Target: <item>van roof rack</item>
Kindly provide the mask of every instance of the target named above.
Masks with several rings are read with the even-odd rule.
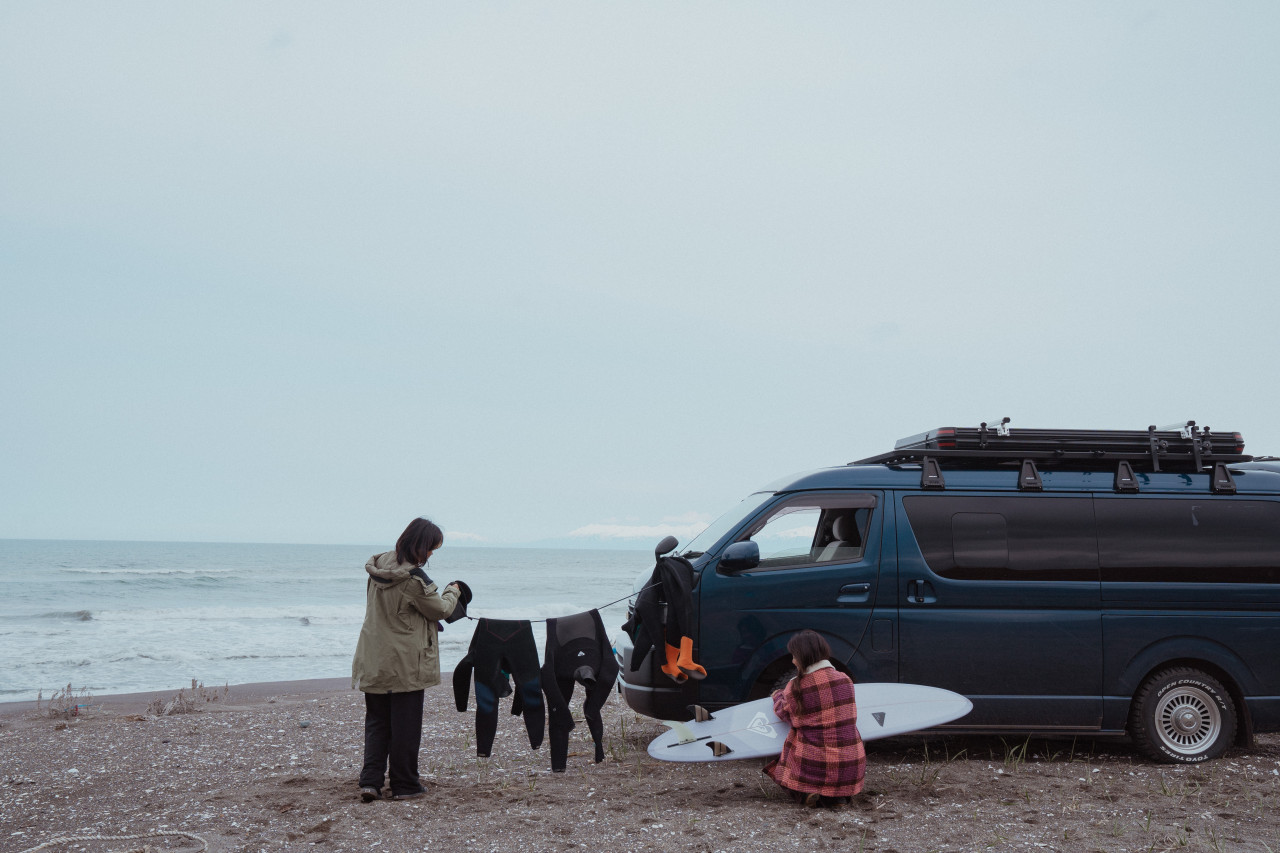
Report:
[[[1231,478],[1224,465],[1249,461],[1253,458],[1244,454],[1244,440],[1240,432],[1212,432],[1209,427],[1197,427],[1194,421],[1169,427],[1150,426],[1145,430],[1082,430],[1010,428],[1008,417],[994,424],[984,422],[977,427],[943,427],[899,440],[892,451],[855,461],[849,464],[922,464],[928,481],[925,488],[943,488],[938,461],[946,461],[950,467],[982,467],[1005,463],[1021,470],[1020,485],[1026,481],[1032,489],[1039,477],[1030,477],[1025,462],[1055,467],[1098,469],[1105,461],[1117,466],[1117,483],[1124,479],[1127,491],[1132,490],[1133,471],[1197,471],[1212,467],[1215,483],[1222,477]]]

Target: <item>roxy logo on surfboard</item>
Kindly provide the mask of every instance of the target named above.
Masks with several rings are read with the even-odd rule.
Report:
[[[754,734],[766,737],[771,739],[775,737],[775,731],[773,726],[769,724],[769,721],[763,712],[757,712],[748,725],[746,730]]]

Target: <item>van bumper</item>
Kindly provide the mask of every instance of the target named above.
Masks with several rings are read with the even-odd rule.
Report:
[[[663,720],[690,720],[693,716],[688,706],[696,702],[696,682],[687,682],[682,685],[677,685],[661,671],[657,662],[657,656],[652,651],[645,656],[636,671],[631,670],[635,646],[624,630],[615,638],[612,644],[620,669],[619,688],[625,702],[632,710],[641,715]]]

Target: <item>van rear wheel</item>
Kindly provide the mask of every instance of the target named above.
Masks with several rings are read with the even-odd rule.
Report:
[[[1170,763],[1196,763],[1220,756],[1234,742],[1237,723],[1234,701],[1218,680],[1193,667],[1176,667],[1158,672],[1146,681],[1134,696],[1129,723],[1130,734],[1139,750],[1154,760]]]

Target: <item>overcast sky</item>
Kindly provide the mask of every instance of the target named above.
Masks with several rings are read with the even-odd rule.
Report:
[[[666,532],[688,536],[747,493],[784,474],[880,453],[905,434],[1010,415],[1015,426],[1137,428],[1189,419],[1244,433],[1249,452],[1280,454],[1275,353],[1280,247],[1280,5],[1273,2],[931,3],[74,3],[0,1],[0,537],[389,544],[416,514],[438,519],[455,544],[654,542]]]

